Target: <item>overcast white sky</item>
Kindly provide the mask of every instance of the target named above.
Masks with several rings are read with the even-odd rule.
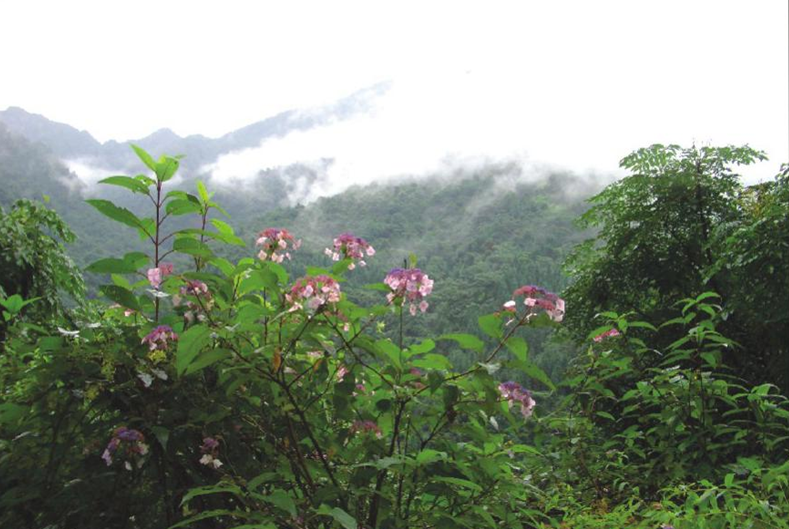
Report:
[[[750,178],[770,178],[789,157],[789,14],[786,0],[431,2],[346,2],[138,1],[133,2],[4,0],[0,4],[0,109],[14,105],[88,131],[101,141],[139,138],[165,126],[182,135],[199,133],[214,137],[288,109],[320,106],[381,81],[392,80],[392,89],[379,99],[369,115],[265,144],[249,155],[266,166],[332,156],[343,169],[342,177],[361,182],[390,174],[430,170],[447,157],[517,157],[579,170],[611,171],[630,150],[653,143],[748,143],[767,152],[771,159]],[[227,159],[220,170],[244,158]]]

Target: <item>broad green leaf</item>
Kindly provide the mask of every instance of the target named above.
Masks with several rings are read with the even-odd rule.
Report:
[[[198,180],[197,185],[198,192],[201,199],[204,204],[210,201],[210,197],[207,191],[203,182]]]
[[[414,355],[427,353],[431,351],[435,348],[435,341],[428,339],[426,339],[421,342],[410,347],[408,350],[410,354]]]
[[[137,311],[142,311],[141,307],[137,298],[132,292],[122,287],[115,285],[104,285],[100,287],[101,293],[111,300],[119,304],[124,307]]]
[[[178,374],[183,374],[194,359],[211,341],[211,329],[203,325],[195,325],[182,334],[179,338],[176,356],[176,366]]]
[[[431,449],[425,449],[417,455],[416,459],[417,465],[424,465],[435,461],[448,459],[446,453]]]
[[[480,328],[484,333],[493,338],[500,339],[502,338],[503,334],[501,327],[501,318],[493,314],[485,315],[478,318],[478,323]]]
[[[123,187],[132,191],[135,193],[144,194],[148,194],[148,187],[141,181],[131,177],[125,176],[112,176],[99,181],[98,183],[113,185]]]
[[[286,492],[279,490],[274,490],[271,494],[264,496],[260,496],[260,499],[275,506],[288,513],[291,517],[295,517],[297,513],[295,503],[291,497]]]
[[[438,354],[426,354],[423,358],[419,358],[412,361],[411,364],[415,367],[428,370],[452,370],[452,363],[445,356]]]
[[[200,205],[186,199],[174,199],[166,202],[165,209],[166,213],[170,215],[176,216],[193,213],[197,213],[201,211]]]
[[[143,149],[135,144],[131,144],[132,148],[143,163],[152,171],[156,172],[156,164],[151,156]]]
[[[552,390],[556,390],[555,386],[546,373],[538,366],[529,360],[524,361],[518,360],[514,360],[508,363],[512,367],[519,369],[530,377],[542,383]]]
[[[139,267],[135,266],[135,263],[124,259],[106,258],[97,261],[89,265],[86,269],[86,271],[96,273],[127,274],[132,274],[137,272]]]
[[[512,336],[506,341],[506,345],[508,349],[512,352],[515,357],[522,362],[528,362],[528,345],[525,340],[521,337],[517,336]]]
[[[173,250],[182,253],[199,257],[210,258],[214,255],[211,249],[205,244],[197,240],[190,237],[182,237],[175,240],[173,244]]]
[[[133,213],[126,209],[117,206],[110,201],[101,199],[88,199],[87,202],[101,213],[110,218],[128,226],[136,228],[140,228],[142,224],[140,220]]]
[[[200,354],[201,355],[186,367],[185,376],[205,368],[212,364],[229,357],[232,355],[232,351],[225,349],[212,349]]]
[[[472,350],[480,353],[483,352],[485,346],[483,341],[476,336],[469,334],[444,334],[437,339],[442,340],[452,340],[458,343],[462,348]]]
[[[321,514],[328,514],[338,522],[345,529],[358,529],[358,524],[355,518],[342,509],[338,507],[328,510],[328,507],[322,505],[320,510],[318,512]]]
[[[172,178],[172,177],[178,169],[179,165],[179,161],[175,158],[164,156],[162,156],[156,165],[155,172],[159,181],[161,182],[165,182]]]
[[[445,483],[479,492],[483,490],[481,486],[471,481],[459,478],[442,476],[436,476],[431,478],[432,481],[438,482]]]

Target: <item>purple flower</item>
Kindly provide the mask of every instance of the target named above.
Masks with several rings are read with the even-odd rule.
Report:
[[[410,315],[415,315],[417,311],[417,306],[421,312],[425,312],[428,307],[428,303],[423,299],[432,292],[434,281],[420,270],[415,268],[411,269],[396,268],[389,271],[383,282],[392,290],[387,296],[387,300],[391,303],[401,299],[403,303],[408,302]]]
[[[166,350],[168,346],[168,341],[178,341],[178,336],[168,325],[161,325],[152,330],[151,332],[142,339],[141,343],[149,345],[149,351],[162,350]]]
[[[514,403],[519,402],[521,409],[521,413],[525,419],[526,418],[530,417],[536,404],[536,402],[529,391],[525,389],[519,384],[513,381],[509,381],[500,384],[498,388],[504,400],[508,401],[508,405],[511,409]]]
[[[137,430],[132,429],[122,426],[115,429],[112,437],[101,456],[108,466],[112,465],[113,461],[113,456],[119,453],[127,460],[125,465],[127,469],[132,468],[128,460],[138,455],[142,456],[146,455],[148,451],[148,447],[145,443],[145,438],[143,434]]]

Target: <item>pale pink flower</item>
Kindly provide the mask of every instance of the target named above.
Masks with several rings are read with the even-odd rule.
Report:
[[[291,258],[288,248],[295,250],[299,248],[301,244],[301,240],[297,240],[285,229],[268,228],[260,233],[256,242],[256,246],[262,247],[257,257],[262,260],[270,260],[276,263],[282,263],[286,257],[289,261]]]
[[[410,314],[415,315],[417,311],[417,306],[421,312],[425,312],[430,305],[423,299],[432,292],[434,282],[429,277],[420,270],[415,268],[411,269],[397,268],[390,270],[383,282],[392,290],[387,296],[387,300],[391,303],[397,300],[402,300],[402,304],[408,302]]]
[[[605,338],[620,336],[621,334],[617,329],[613,328],[609,330],[599,334],[593,338],[593,341],[598,343],[603,341]]]
[[[292,312],[306,308],[313,311],[325,305],[340,302],[340,286],[338,282],[329,276],[325,275],[310,277],[305,277],[296,281],[288,294],[286,294],[286,300],[291,306],[289,311]]]
[[[348,267],[349,271],[355,269],[355,264],[353,261],[358,261],[360,266],[366,266],[365,256],[373,256],[375,252],[374,248],[365,240],[348,233],[343,233],[333,240],[333,249],[326,248],[324,252],[327,256],[331,257],[333,261],[338,261],[342,259],[350,259],[352,260]]]
[[[513,293],[513,298],[520,296],[524,296],[524,304],[529,310],[530,315],[536,314],[537,310],[541,309],[546,312],[551,319],[557,322],[561,322],[565,313],[565,301],[553,293],[541,287],[531,285],[528,285],[517,288]],[[504,304],[504,308],[507,312],[516,313],[516,306],[513,299]]]

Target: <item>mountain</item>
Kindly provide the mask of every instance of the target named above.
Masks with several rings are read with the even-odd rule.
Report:
[[[93,138],[88,132],[79,130],[69,125],[52,121],[41,115],[30,113],[19,107],[10,107],[4,111],[0,111],[0,120],[10,132],[15,133],[33,142],[37,142],[47,146],[56,156],[66,159],[70,158],[99,155],[103,145]]]
[[[186,179],[197,177],[202,167],[224,154],[257,146],[266,139],[284,136],[294,131],[305,130],[337,120],[343,120],[368,109],[374,100],[389,89],[390,83],[381,83],[354,93],[327,106],[306,110],[289,110],[256,122],[216,138],[211,138],[201,135],[180,136],[168,128],[161,129],[143,138],[120,142],[111,140],[101,144],[87,132],[79,130],[69,125],[52,121],[41,115],[30,113],[18,107],[12,107],[0,112],[0,120],[10,131],[27,139],[47,146],[53,154],[65,161],[79,161],[84,164],[113,171],[123,171],[131,173],[139,169],[138,160],[129,146],[134,143],[155,154],[163,153],[184,155],[181,172]]]

